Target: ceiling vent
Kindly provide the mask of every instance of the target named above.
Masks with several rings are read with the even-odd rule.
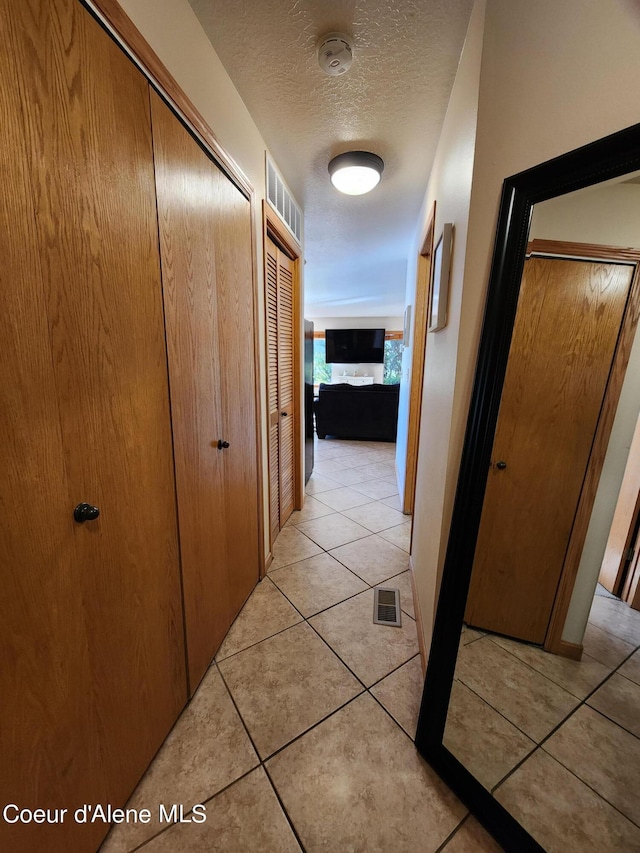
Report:
[[[270,205],[295,238],[301,245],[302,219],[301,210],[291,195],[275,165],[267,154],[266,159],[266,196]]]
[[[347,72],[351,66],[353,58],[353,42],[350,37],[342,33],[337,33],[333,32],[326,35],[321,38],[318,44],[318,61],[320,66],[325,73],[331,76],[339,76]]]

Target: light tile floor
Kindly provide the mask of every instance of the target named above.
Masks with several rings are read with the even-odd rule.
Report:
[[[129,802],[156,811],[159,803],[206,804],[205,823],[159,824],[121,824],[111,831],[101,853],[171,853],[217,851],[224,853],[355,852],[360,853],[496,852],[500,849],[420,757],[413,745],[422,681],[408,567],[411,521],[401,513],[394,475],[395,446],[384,442],[316,441],[316,464],[302,512],[295,512],[278,537],[268,576],[258,585],[229,632],[205,678]],[[373,625],[373,586],[383,583],[401,589],[402,628]]]
[[[640,614],[600,588],[595,596],[584,641],[584,653],[580,662],[549,654],[533,646],[466,628],[463,632],[445,737],[445,744],[548,851],[563,853],[615,853],[640,849]]]

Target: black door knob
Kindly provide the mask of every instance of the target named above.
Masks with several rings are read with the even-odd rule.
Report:
[[[81,523],[92,520],[95,520],[100,514],[99,508],[88,503],[83,502],[77,505],[74,510],[73,515],[75,521]]]
[[[281,413],[281,417],[287,417],[288,415],[289,414],[285,411],[282,411]]]
[[[230,445],[228,441],[218,440],[218,441],[217,445],[218,449],[225,449],[229,447]]]
[[[496,464],[497,469],[502,470],[506,469],[507,465],[506,462],[502,461],[498,461]]]

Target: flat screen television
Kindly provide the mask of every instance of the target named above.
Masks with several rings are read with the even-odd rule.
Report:
[[[325,333],[326,349],[326,363],[343,363],[347,364],[366,363],[384,363],[384,351],[385,329],[326,329]]]

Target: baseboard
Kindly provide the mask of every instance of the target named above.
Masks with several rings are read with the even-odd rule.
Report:
[[[409,555],[409,568],[416,625],[417,634],[423,675],[426,675],[427,661],[426,646],[423,629],[423,624],[420,606],[416,588],[414,573],[412,557]]]
[[[273,561],[273,553],[270,551],[265,557],[264,566],[260,574],[260,581],[265,578],[269,569]]]
[[[551,650],[556,654],[573,660],[580,661],[583,653],[583,644],[577,644],[562,640],[561,639],[557,647],[558,648]]]

